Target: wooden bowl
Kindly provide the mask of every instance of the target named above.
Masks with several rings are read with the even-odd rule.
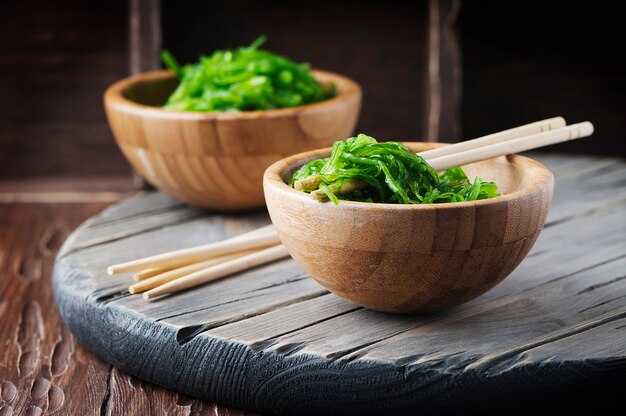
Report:
[[[463,303],[484,293],[508,276],[529,252],[543,227],[552,199],[554,178],[550,171],[543,165],[527,157],[512,155],[464,166],[470,178],[477,176],[496,182],[503,195],[492,199],[468,202],[425,205],[384,204],[342,201],[337,205],[315,201],[307,194],[293,189],[286,184],[293,171],[311,159],[328,156],[330,148],[292,156],[274,163],[264,174],[264,188],[267,207],[281,239],[294,259],[320,284],[339,296],[371,309],[390,312],[411,312],[443,309]],[[433,144],[407,143],[408,148],[416,152],[433,148]]]
[[[154,71],[123,79],[109,87],[104,95],[104,103],[109,123],[119,147],[134,169],[156,187],[176,198],[193,205],[220,210],[244,210],[263,206],[262,176],[265,169],[275,161],[292,154],[330,145],[333,141],[351,136],[358,117],[361,100],[361,89],[355,82],[345,77],[325,71],[313,70],[313,75],[322,83],[334,82],[339,95],[326,101],[292,108],[265,111],[208,113],[173,111],[160,108],[179,82],[169,71]]]

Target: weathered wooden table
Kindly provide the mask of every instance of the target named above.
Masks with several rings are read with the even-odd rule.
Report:
[[[626,382],[626,163],[618,159],[543,155],[538,157],[556,173],[556,191],[548,222],[532,252],[510,277],[482,297],[452,310],[424,315],[389,315],[362,309],[327,293],[286,261],[151,303],[121,293],[129,277],[111,278],[104,273],[108,252],[122,259],[164,248],[181,247],[239,232],[267,220],[264,214],[220,216],[188,208],[155,194],[124,202],[83,226],[67,244],[57,264],[56,293],[64,316],[81,341],[107,361],[135,375],[184,392],[239,407],[287,414],[374,413],[392,409],[431,412],[462,410],[532,409],[547,405],[605,404],[613,399],[613,388]],[[58,219],[93,212],[103,206],[75,204],[40,210],[41,206],[3,205],[3,236],[0,327],[7,351],[0,355],[1,407],[19,413],[28,408],[75,414],[166,411],[172,414],[201,413],[211,409],[229,412],[129,377],[85,352],[66,328],[61,326],[49,294],[50,259],[68,230],[76,225],[75,219],[61,224]],[[291,269],[290,277],[278,272]]]
[[[134,191],[129,177],[114,179],[0,181],[0,416],[74,415],[78,416],[123,415],[185,415],[238,416],[254,414],[192,398],[145,382],[124,373],[86,351],[62,322],[52,297],[51,278],[54,259],[62,243],[77,226],[109,205],[131,195]]]

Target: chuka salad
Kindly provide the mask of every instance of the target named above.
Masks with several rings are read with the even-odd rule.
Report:
[[[372,137],[362,134],[343,141],[335,142],[329,157],[310,161],[294,172],[289,184],[296,189],[309,193],[318,200],[330,200],[337,204],[342,200],[385,203],[412,204],[425,204],[470,201],[490,198],[498,196],[496,183],[486,182],[477,177],[471,182],[461,167],[448,169],[440,174],[423,159],[398,142],[379,143]]]
[[[334,85],[323,86],[310,74],[308,64],[298,64],[285,57],[258,48],[267,40],[262,36],[246,47],[241,47],[235,50],[223,50],[215,52],[209,56],[201,56],[198,63],[181,66],[168,51],[162,52],[161,57],[164,63],[179,79],[180,83],[164,105],[165,109],[188,111],[212,112],[219,111],[246,111],[274,109],[292,107],[321,101],[333,97],[336,93]]]

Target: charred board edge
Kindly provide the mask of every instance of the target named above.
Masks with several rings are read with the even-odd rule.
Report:
[[[198,337],[183,345],[176,342],[177,327],[148,319],[141,315],[115,305],[100,303],[79,288],[69,284],[91,277],[74,266],[72,259],[57,259],[53,276],[53,293],[62,319],[87,349],[107,362],[139,378],[185,394],[228,405],[267,413],[286,414],[375,414],[381,411],[416,411],[434,413],[459,410],[494,411],[501,406],[527,408],[527,397],[533,397],[532,406],[542,403],[559,405],[561,409],[594,401],[599,397],[607,404],[613,397],[614,374],[624,374],[626,359],[605,360],[597,358],[579,361],[563,361],[556,358],[539,362],[527,362],[522,352],[506,359],[511,364],[492,372],[490,368],[471,368],[473,363],[482,358],[451,355],[439,361],[419,362],[419,353],[413,359],[396,362],[349,358],[336,360],[308,353],[300,353],[301,344],[279,349],[254,349],[246,344],[207,335]]]

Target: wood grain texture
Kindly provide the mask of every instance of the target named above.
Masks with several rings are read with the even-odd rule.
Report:
[[[68,414],[98,415],[107,385],[108,365],[92,357],[82,347],[78,346],[74,337],[62,323],[52,300],[50,289],[50,276],[54,256],[71,230],[87,216],[95,214],[103,208],[104,204],[67,205],[61,204],[47,205],[1,204],[0,209],[2,213],[0,223],[0,276],[0,332],[2,339],[0,346],[0,407],[5,415],[40,414],[58,411]]]
[[[85,350],[62,322],[52,299],[51,278],[54,259],[62,243],[76,226],[88,217],[96,214],[109,204],[95,201],[89,194],[106,190],[115,192],[119,200],[133,187],[128,176],[124,181],[103,179],[38,181],[3,181],[0,185],[0,201],[8,200],[4,195],[24,193],[31,195],[47,194],[51,187],[57,192],[72,192],[80,196],[74,204],[40,197],[36,203],[0,203],[0,415],[95,415],[133,415],[156,414],[189,415],[233,415],[242,416],[249,413],[187,397],[141,381],[113,368]]]
[[[287,185],[284,181],[307,160],[328,156],[330,148],[293,156],[275,163],[265,173],[264,186],[268,211],[283,243],[300,266],[323,286],[339,296],[372,309],[389,312],[411,312],[443,309],[458,305],[482,294],[506,278],[524,258],[538,237],[549,210],[553,189],[553,177],[549,170],[536,161],[516,155],[493,159],[465,166],[468,176],[497,182],[502,198],[451,204],[408,205],[394,204],[377,204],[343,201],[338,205],[321,203]],[[434,145],[423,143],[406,143],[410,150],[419,152],[431,149]]]
[[[556,406],[569,411],[590,404],[600,408],[620,401],[614,388],[626,382],[626,343],[623,336],[626,325],[626,241],[626,162],[593,157],[569,158],[556,155],[538,158],[552,168],[556,178],[555,197],[542,234],[530,254],[508,278],[479,298],[443,312],[414,315],[387,314],[365,309],[327,292],[289,259],[152,302],[124,293],[132,279],[131,275],[112,278],[105,274],[109,263],[225,238],[268,223],[267,213],[260,211],[251,215],[216,215],[187,208],[160,194],[149,194],[118,204],[81,226],[66,242],[55,265],[54,290],[61,314],[72,331],[91,351],[125,372],[189,395],[266,413],[287,414],[379,414],[392,411],[432,414],[453,411],[498,411],[505,409],[536,411]]]
[[[303,151],[327,146],[336,140],[351,136],[358,117],[361,100],[361,89],[356,83],[339,75],[322,71],[312,71],[321,83],[333,82],[339,91],[336,97],[317,103],[291,108],[265,111],[212,113],[169,111],[160,108],[178,82],[169,71],[155,71],[123,80],[110,87],[105,94],[105,105],[109,122],[120,148],[133,167],[152,184],[179,200],[198,206],[221,210],[244,210],[263,206],[262,177],[264,171],[270,164],[283,157]]]

